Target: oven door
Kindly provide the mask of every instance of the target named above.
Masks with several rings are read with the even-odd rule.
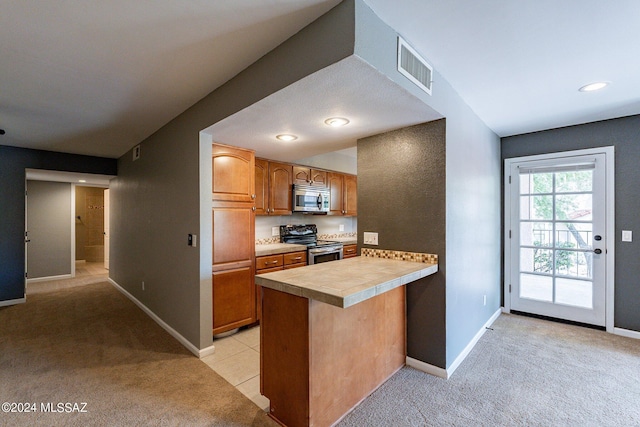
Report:
[[[309,265],[332,261],[339,260],[343,259],[343,246],[328,246],[326,247],[322,247],[310,248],[308,251],[308,263]]]

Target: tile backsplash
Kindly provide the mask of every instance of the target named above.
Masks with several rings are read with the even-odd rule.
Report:
[[[438,255],[432,254],[410,252],[387,250],[383,250],[367,248],[361,248],[361,255],[370,257],[390,259],[424,263],[438,264]]]
[[[350,237],[357,232],[357,217],[348,217],[324,215],[312,215],[294,214],[289,216],[257,216],[255,223],[255,238],[257,244],[275,243],[279,242],[279,236],[272,236],[272,227],[277,227],[288,224],[316,224],[318,231],[318,235],[327,236],[341,236]],[[341,224],[345,230],[340,230]]]

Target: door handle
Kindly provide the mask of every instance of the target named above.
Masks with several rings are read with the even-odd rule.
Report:
[[[601,254],[602,252],[602,250],[598,248],[596,249],[595,249],[592,251],[596,254]]]

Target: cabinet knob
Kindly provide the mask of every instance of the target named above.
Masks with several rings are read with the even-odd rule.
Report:
[[[251,196],[251,199],[255,199],[256,197],[255,193],[254,195],[253,193]]]
[[[256,211],[256,207],[254,205],[252,208],[253,213],[254,212]]]

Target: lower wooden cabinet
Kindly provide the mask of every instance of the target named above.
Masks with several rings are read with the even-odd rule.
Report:
[[[262,274],[294,268],[302,267],[307,265],[307,251],[299,251],[282,254],[270,255],[256,257],[256,274]],[[261,303],[260,299],[261,295],[260,290],[258,285],[255,285],[256,289],[256,304],[257,320],[261,320]]]
[[[358,256],[357,251],[357,245],[355,244],[351,244],[349,245],[344,245],[343,250],[343,258],[349,258]]]
[[[254,271],[250,265],[249,266],[228,270],[213,272],[213,332],[214,335],[220,333],[253,323],[255,321],[256,307],[255,289],[252,271]]]

